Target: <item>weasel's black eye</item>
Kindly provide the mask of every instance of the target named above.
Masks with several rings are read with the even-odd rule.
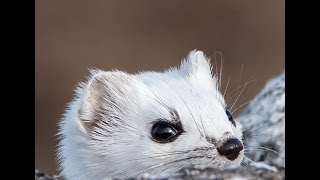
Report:
[[[162,143],[166,143],[174,141],[177,137],[177,136],[181,134],[181,131],[177,130],[179,129],[173,126],[175,125],[172,125],[166,122],[160,121],[156,123],[152,126],[151,132],[152,138],[156,141]]]
[[[229,111],[231,110],[226,109],[226,113],[230,122],[235,126],[236,126],[236,124],[234,120],[231,112]]]

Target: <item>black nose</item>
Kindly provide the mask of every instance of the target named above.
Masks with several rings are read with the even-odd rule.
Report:
[[[239,153],[243,148],[243,146],[241,142],[237,139],[236,138],[232,138],[228,140],[221,146],[217,148],[219,154],[224,155],[230,160],[234,160],[238,157]]]

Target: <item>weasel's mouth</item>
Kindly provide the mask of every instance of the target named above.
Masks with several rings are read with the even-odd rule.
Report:
[[[225,156],[219,155],[221,156],[214,159],[216,160],[210,162],[202,163],[199,165],[194,165],[197,167],[203,168],[207,167],[211,167],[221,169],[229,169],[236,168],[240,166],[244,156],[244,151],[241,151],[234,160],[230,160]]]
[[[237,158],[231,157],[235,159],[230,160],[228,157],[224,156],[221,156],[225,158],[227,163],[226,162],[226,167],[223,168],[234,168],[240,166],[240,165],[243,160],[244,155],[244,151],[243,150],[239,152],[239,154],[233,156],[237,156],[235,157]]]

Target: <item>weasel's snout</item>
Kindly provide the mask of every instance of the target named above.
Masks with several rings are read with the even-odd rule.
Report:
[[[232,138],[228,140],[219,147],[217,149],[219,153],[219,154],[224,155],[230,160],[235,160],[238,156],[240,152],[243,148],[243,146],[241,142],[237,139],[236,138]]]

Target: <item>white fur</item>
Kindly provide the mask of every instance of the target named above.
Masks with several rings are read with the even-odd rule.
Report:
[[[138,175],[146,172],[152,174],[172,172],[191,165],[202,167],[208,166],[222,168],[240,165],[243,157],[243,150],[235,161],[231,161],[224,157],[219,155],[214,144],[208,142],[205,136],[215,139],[219,143],[230,137],[242,138],[241,125],[237,123],[236,128],[230,122],[225,112],[225,102],[223,97],[218,91],[216,78],[212,76],[211,67],[209,61],[201,51],[192,51],[179,67],[169,69],[163,72],[142,72],[138,74],[129,74],[119,71],[109,71],[93,70],[87,82],[81,84],[77,90],[75,98],[70,104],[60,124],[60,141],[58,153],[62,175],[69,180],[86,180],[90,179],[99,180],[109,177],[125,178]],[[184,131],[175,141],[168,143],[158,143],[152,140],[150,134],[152,123],[161,117],[170,121],[171,115],[167,107],[175,109],[179,115]],[[94,122],[98,118],[109,123],[109,126],[100,122]],[[92,127],[86,125],[92,123]]]

